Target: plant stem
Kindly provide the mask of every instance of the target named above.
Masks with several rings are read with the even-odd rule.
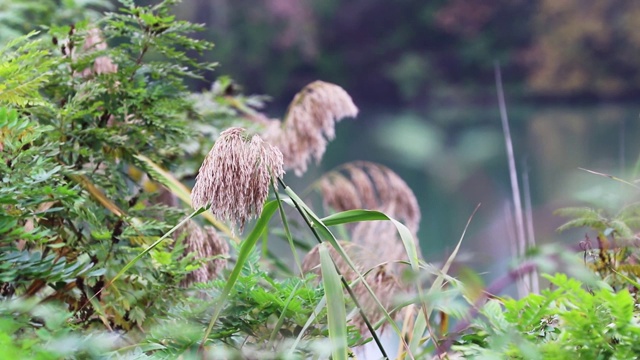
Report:
[[[284,212],[284,209],[280,200],[280,197],[274,182],[271,183],[278,205],[279,213],[282,220],[286,236],[292,252],[296,265],[298,268],[301,277],[304,277],[303,272],[300,260],[292,237],[286,216]]]
[[[343,285],[349,294],[357,308],[366,326],[384,358],[385,359],[389,359],[389,358],[374,328],[371,324],[368,318],[364,312],[360,304],[345,278],[344,277],[336,265],[336,270],[340,278]],[[295,207],[303,218],[306,224],[311,230],[318,243],[322,243],[323,242],[317,231],[311,222],[308,218],[304,210],[300,208],[296,201],[292,200]],[[282,179],[278,178],[279,183],[286,189],[287,186]]]
[[[517,236],[516,235],[518,256],[524,256],[527,247],[525,234],[523,210],[514,153],[507,112],[507,110],[502,83],[502,78],[499,64],[495,62],[495,75],[496,85],[500,114],[508,159],[509,171],[515,214],[515,221]],[[528,291],[531,291],[531,275],[527,273],[525,278],[517,280],[519,285],[525,285],[518,287],[519,297],[524,297]]]

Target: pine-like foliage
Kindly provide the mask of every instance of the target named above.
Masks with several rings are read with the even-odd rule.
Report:
[[[141,7],[125,0],[119,12],[109,13],[98,21],[48,27],[48,32],[35,33],[13,40],[2,49],[0,60],[0,178],[0,298],[9,299],[20,296],[25,299],[60,300],[75,314],[70,322],[88,328],[97,320],[109,329],[130,329],[158,322],[175,302],[192,257],[184,257],[182,250],[165,246],[154,249],[150,256],[137,263],[130,273],[107,287],[109,279],[145,247],[178,222],[185,210],[167,207],[156,199],[157,194],[147,190],[130,175],[133,168],[142,167],[134,157],[141,154],[169,168],[183,152],[181,145],[191,135],[186,118],[191,108],[185,79],[197,77],[214,65],[198,62],[186,54],[186,49],[200,53],[212,47],[211,43],[191,38],[190,33],[201,30],[201,26],[177,20],[170,14],[172,0],[150,7]],[[151,307],[155,316],[146,316]]]
[[[44,105],[39,92],[41,88],[47,81],[51,74],[51,70],[56,60],[50,56],[50,51],[42,46],[42,40],[31,41],[37,34],[35,31],[27,35],[19,37],[5,45],[5,46],[0,52],[0,105],[5,104],[12,104],[19,107],[24,107],[28,105]]]

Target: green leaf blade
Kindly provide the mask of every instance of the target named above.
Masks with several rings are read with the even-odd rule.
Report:
[[[334,264],[324,243],[319,249],[322,277],[322,281],[327,301],[327,318],[329,330],[329,336],[332,346],[332,358],[335,360],[347,360],[347,336],[346,315],[344,294],[342,290],[341,281]]]

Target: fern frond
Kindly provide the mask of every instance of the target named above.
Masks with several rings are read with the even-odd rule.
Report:
[[[571,217],[578,218],[576,217],[585,218],[598,218],[602,217],[602,211],[598,209],[595,209],[587,207],[565,207],[567,208],[562,208],[555,211],[554,215],[566,217]]]
[[[6,89],[5,85],[0,86],[0,103],[9,104],[14,104],[20,107],[23,107],[29,105],[37,105],[43,103],[38,92],[42,85],[47,82],[47,74],[42,74],[14,87]]]
[[[640,277],[640,265],[636,264],[619,264],[617,268],[618,271],[626,274],[633,275],[636,277]]]
[[[618,235],[624,238],[630,238],[634,236],[633,232],[629,226],[623,221],[616,219],[613,220],[609,222],[609,227],[613,229]]]
[[[603,219],[582,218],[578,218],[567,222],[560,226],[557,230],[558,232],[562,232],[570,229],[584,227],[589,227],[601,232],[605,230],[608,227],[605,220]]]
[[[559,227],[556,231],[561,232],[572,228],[585,227],[590,227],[602,232],[608,227],[607,220],[602,214],[602,210],[585,207],[569,207],[557,210],[553,213],[556,215],[575,218],[567,222]]]
[[[43,103],[39,90],[47,81],[51,68],[55,61],[49,56],[49,52],[42,48],[42,39],[31,39],[38,34],[35,31],[29,34],[10,41],[7,45],[0,50],[0,104],[22,107],[29,105],[37,105]]]

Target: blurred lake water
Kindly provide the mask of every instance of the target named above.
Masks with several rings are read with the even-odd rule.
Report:
[[[421,206],[422,220],[419,236],[423,254],[427,261],[441,262],[454,248],[470,215],[478,204],[482,204],[469,228],[459,260],[469,260],[469,265],[493,278],[513,258],[510,252],[513,237],[511,188],[504,138],[497,105],[430,108],[424,111],[405,111],[397,109],[380,109],[360,104],[361,112],[357,119],[344,121],[337,125],[337,138],[330,144],[320,168],[307,174],[307,182],[338,165],[352,160],[367,160],[385,164],[400,174],[415,192]],[[640,107],[627,104],[604,104],[572,106],[540,105],[509,103],[508,112],[522,194],[526,191],[522,185],[523,174],[528,174],[535,236],[538,245],[560,241],[575,242],[584,238],[585,228],[558,234],[555,229],[567,219],[552,215],[559,208],[576,205],[601,207],[614,211],[635,197],[631,187],[605,177],[594,175],[579,168],[585,168],[631,180],[633,169],[640,153]]]

